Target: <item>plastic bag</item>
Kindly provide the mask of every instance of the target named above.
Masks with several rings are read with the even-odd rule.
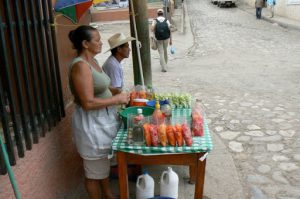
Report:
[[[196,102],[192,110],[192,132],[193,136],[203,136],[204,134],[204,111],[202,105],[198,102]]]
[[[151,49],[153,50],[157,50],[157,41],[155,37],[153,36],[150,37],[151,45]]]
[[[171,54],[175,54],[176,50],[177,49],[173,46],[170,47],[170,52]]]
[[[146,90],[143,86],[139,85],[134,86],[131,90],[130,95],[130,106],[146,106],[146,102],[149,101],[145,98],[147,98],[146,94]]]
[[[192,138],[192,134],[190,130],[190,128],[186,122],[182,124],[182,132],[185,143],[187,146],[192,146],[193,141]]]

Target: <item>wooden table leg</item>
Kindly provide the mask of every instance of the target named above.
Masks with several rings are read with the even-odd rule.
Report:
[[[129,199],[128,179],[127,168],[126,154],[122,152],[117,152],[118,168],[119,180],[119,184],[120,198],[123,199]]]
[[[195,184],[196,178],[196,167],[197,169],[196,165],[189,165],[189,178],[190,176],[189,183],[191,184]]]
[[[205,175],[206,159],[204,161],[200,161],[198,157],[197,165],[196,176],[195,193],[194,199],[202,199],[203,197],[204,185]]]

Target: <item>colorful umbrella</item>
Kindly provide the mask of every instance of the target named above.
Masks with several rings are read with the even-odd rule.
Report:
[[[74,23],[77,23],[85,12],[86,12],[93,3],[96,4],[107,1],[108,0],[57,0],[54,8],[56,12],[60,12],[61,13],[68,18]]]

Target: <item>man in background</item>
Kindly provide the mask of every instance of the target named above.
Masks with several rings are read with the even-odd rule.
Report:
[[[135,38],[131,37],[127,37],[122,33],[116,33],[108,39],[108,42],[111,48],[107,51],[111,51],[111,55],[110,55],[102,66],[105,73],[110,77],[111,81],[111,86],[115,88],[117,88],[121,91],[124,85],[124,81],[123,68],[121,61],[126,58],[128,58],[131,50],[129,46],[129,41],[135,40]]]
[[[256,17],[257,19],[261,19],[262,9],[263,8],[265,4],[265,0],[255,0],[256,13]]]
[[[171,46],[172,44],[172,40],[170,28],[171,26],[170,22],[164,17],[164,13],[163,9],[158,9],[157,12],[157,18],[153,20],[151,29],[154,34],[157,41],[157,46],[160,58],[160,63],[162,70],[160,71],[164,72],[168,72],[167,71],[168,53],[167,52],[168,42]]]
[[[274,16],[274,8],[276,4],[276,0],[267,0],[268,6],[270,10],[271,14],[270,18],[273,18]]]

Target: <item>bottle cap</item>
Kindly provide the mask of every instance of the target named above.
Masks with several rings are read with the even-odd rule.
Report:
[[[146,174],[148,174],[148,172],[149,171],[145,170],[143,172],[144,176]]]
[[[159,100],[156,100],[155,108],[158,109],[160,109],[160,104]]]
[[[138,114],[142,114],[143,110],[139,108],[138,107],[137,112]]]

